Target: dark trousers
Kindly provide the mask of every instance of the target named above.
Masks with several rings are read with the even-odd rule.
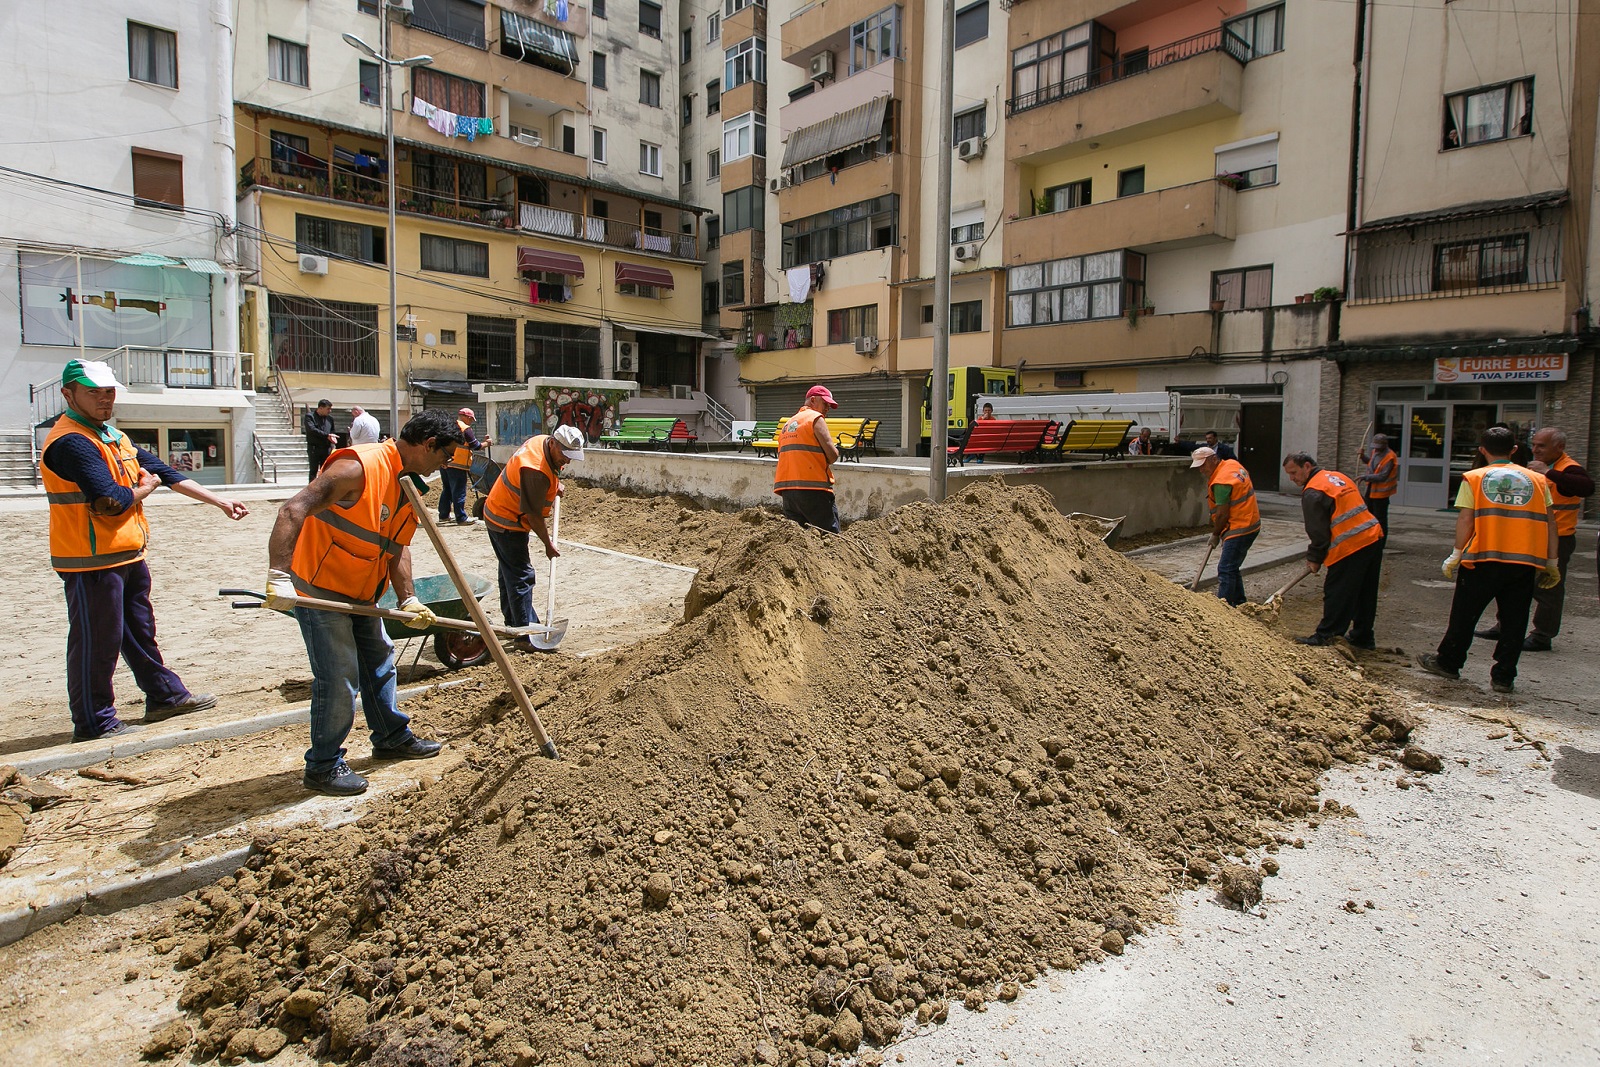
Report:
[[[1481,561],[1472,567],[1463,566],[1459,569],[1446,633],[1438,648],[1438,660],[1445,667],[1459,671],[1465,663],[1477,623],[1490,602],[1495,602],[1500,623],[1500,632],[1495,647],[1491,679],[1505,683],[1515,682],[1539,568],[1520,564]]]
[[[441,470],[441,494],[439,504],[438,515],[440,522],[449,522],[453,506],[457,521],[465,521],[468,517],[465,499],[468,476],[467,471],[446,467]]]
[[[1369,497],[1363,499],[1368,509],[1377,520],[1385,538],[1387,537],[1389,516],[1390,497],[1375,498]]]
[[[487,523],[488,536],[498,563],[499,592],[502,615],[507,626],[516,628],[540,622],[532,604],[532,591],[536,583],[535,571],[530,558],[531,535],[524,531],[509,531]]]
[[[1233,607],[1245,603],[1246,597],[1241,575],[1241,567],[1258,534],[1253,533],[1244,536],[1225,539],[1222,543],[1217,572],[1217,596]]]
[[[1567,535],[1558,538],[1558,559],[1561,581],[1555,587],[1548,589],[1536,589],[1533,596],[1532,635],[1548,642],[1559,634],[1563,615],[1568,565],[1575,550],[1576,535]]]
[[[308,438],[307,450],[308,462],[308,480],[315,479],[321,468],[331,454],[332,449],[330,443],[325,440],[320,441]]]
[[[1365,547],[1326,568],[1324,591],[1324,613],[1315,633],[1322,637],[1336,637],[1348,633],[1349,639],[1355,645],[1370,645],[1375,641],[1374,626],[1381,576],[1383,545],[1381,541]]]
[[[834,533],[841,533],[835,497],[831,491],[819,490],[791,489],[780,493],[784,515],[804,526],[813,526]]]
[[[68,609],[67,686],[75,737],[93,738],[118,725],[112,681],[119,654],[125,661],[146,698],[147,709],[185,700],[190,694],[179,677],[165,665],[156,640],[155,622],[150,598],[151,580],[147,565],[143,560],[118,567],[84,572],[61,572]]]

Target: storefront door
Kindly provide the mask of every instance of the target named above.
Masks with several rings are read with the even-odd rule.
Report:
[[[193,427],[126,426],[121,428],[136,445],[149,451],[163,461],[201,484],[212,486],[232,483],[229,467],[228,428],[219,426]]]
[[[1446,505],[1447,470],[1445,437],[1447,430],[1446,416],[1449,405],[1408,405],[1404,406],[1404,440],[1399,453],[1402,460],[1396,502],[1401,505],[1439,508]]]

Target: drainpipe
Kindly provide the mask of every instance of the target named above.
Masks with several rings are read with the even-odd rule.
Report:
[[[1368,84],[1370,76],[1371,54],[1367,43],[1370,38],[1373,11],[1369,0],[1357,0],[1355,15],[1355,35],[1353,61],[1355,73],[1352,95],[1349,170],[1347,195],[1345,291],[1347,298],[1354,293],[1355,272],[1351,251],[1355,240],[1347,234],[1357,227],[1364,215],[1364,169],[1366,161],[1365,143],[1367,134]]]
[[[212,165],[213,194],[221,218],[217,255],[226,265],[225,273],[220,276],[219,312],[214,312],[213,348],[232,353],[240,353],[236,196],[235,192],[236,158],[233,114],[233,71],[234,37],[229,0],[211,0],[210,7],[213,34],[214,122]]]

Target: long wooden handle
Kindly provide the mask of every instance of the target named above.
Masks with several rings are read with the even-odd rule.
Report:
[[[548,562],[547,601],[547,609],[544,620],[546,624],[554,624],[556,564],[556,558],[552,557]],[[558,546],[559,538],[561,498],[558,494],[552,505],[552,521],[550,531],[551,544]]]
[[[412,612],[385,608],[375,606],[328,600],[297,595],[294,599],[294,605],[352,615],[377,618],[402,622],[410,622],[416,617]],[[479,633],[479,627],[473,621],[436,617],[430,626]],[[493,625],[492,630],[498,635],[513,638],[533,633],[549,632],[547,627],[513,628]]]
[[[1267,599],[1267,604],[1282,598],[1287,591],[1292,588],[1312,572],[1308,570],[1302,570],[1299,574],[1288,582],[1282,587],[1270,595]]]
[[[1216,542],[1210,542],[1208,546],[1205,556],[1200,566],[1197,570],[1196,574],[1189,587],[1192,590],[1197,590],[1200,580],[1212,554],[1215,550],[1216,546]]]
[[[502,674],[516,702],[538,743],[542,754],[552,759],[559,759],[555,744],[550,738],[513,669],[506,651],[494,637],[492,627],[482,606],[474,596],[451,551],[438,530],[433,516],[424,505],[419,493],[408,478],[402,476],[401,485],[415,513],[417,520],[427,533]]]

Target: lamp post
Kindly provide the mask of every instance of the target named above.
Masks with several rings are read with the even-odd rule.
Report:
[[[396,268],[396,198],[397,162],[395,156],[392,75],[394,67],[408,68],[430,65],[433,58],[427,54],[398,60],[389,56],[389,0],[383,0],[380,16],[380,43],[377,51],[358,36],[348,33],[342,35],[345,42],[369,58],[383,65],[383,78],[380,102],[383,118],[386,147],[387,183],[387,226],[386,251],[389,308],[390,435],[399,436],[397,287]]]

